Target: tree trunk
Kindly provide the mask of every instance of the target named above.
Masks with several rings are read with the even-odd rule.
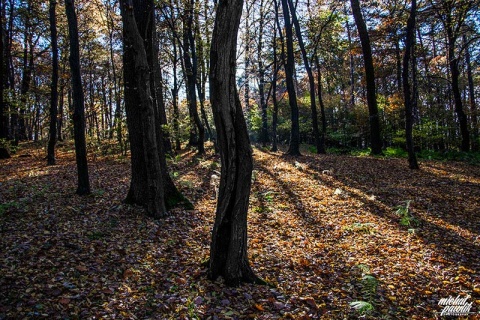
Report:
[[[351,0],[352,11],[357,27],[361,43],[363,53],[367,94],[367,101],[369,113],[371,149],[371,153],[374,155],[378,155],[382,154],[382,144],[380,124],[376,96],[375,79],[375,75],[370,41],[366,25],[362,15],[359,3],[359,0]]]
[[[315,98],[315,81],[313,73],[309,62],[308,57],[303,40],[300,25],[298,21],[294,5],[292,0],[288,0],[288,4],[290,8],[290,10],[296,33],[303,59],[306,72],[307,72],[309,82],[310,98],[310,104],[312,115],[312,128],[316,149],[317,154],[325,153],[324,146],[322,146],[321,139],[318,126],[318,116]]]
[[[315,60],[317,71],[317,88],[320,108],[321,114],[322,123],[321,136],[320,135],[321,141],[321,148],[319,153],[324,154],[326,153],[325,143],[327,126],[326,118],[325,107],[323,99],[322,76],[321,68],[319,60],[318,54],[315,54]]]
[[[82,195],[90,194],[90,189],[86,149],[85,130],[84,96],[81,79],[78,33],[77,20],[74,4],[74,0],[65,0],[66,13],[68,21],[70,45],[70,62],[72,83],[73,95],[73,111],[74,134],[78,179],[77,194]]]
[[[275,24],[274,28],[273,45],[273,73],[271,87],[272,85],[272,100],[273,104],[272,127],[272,146],[271,151],[276,152],[278,149],[277,143],[278,143],[277,135],[278,113],[277,89],[278,62],[277,53],[277,29]],[[275,2],[275,11],[278,18],[278,6]]]
[[[130,200],[145,206],[149,215],[157,219],[167,215],[164,197],[164,189],[158,146],[161,141],[157,141],[155,121],[155,108],[151,88],[151,70],[147,57],[147,50],[151,50],[152,40],[152,26],[154,22],[151,15],[153,8],[153,1],[142,2],[138,1],[134,3],[130,0],[121,0],[122,17],[124,29],[124,48],[125,78],[125,93],[130,95],[128,102],[126,97],[126,108],[131,111],[126,116],[136,116],[129,121],[129,131],[131,136],[134,129],[141,132],[135,136],[135,141],[131,141],[132,155],[132,181],[129,193]],[[140,174],[146,178],[142,181],[134,180],[134,169],[136,174]],[[140,146],[134,148],[134,144],[138,143],[137,139],[142,141]],[[134,163],[133,152],[140,152],[134,158],[139,162]],[[139,191],[146,191],[145,195],[138,195]],[[139,15],[139,20],[134,16],[134,12]],[[146,38],[141,38],[142,30]],[[132,112],[132,109],[140,109],[136,112]],[[134,84],[133,89],[127,86]],[[138,27],[136,21],[140,21]]]
[[[478,151],[479,147],[478,145],[479,143],[478,120],[477,115],[477,110],[475,98],[475,90],[472,73],[471,59],[470,52],[468,46],[465,49],[465,55],[466,61],[469,98],[471,118],[473,135],[472,148],[473,151]],[[465,35],[463,35],[463,39],[464,43],[467,43],[467,39]]]
[[[211,280],[223,276],[228,285],[238,285],[242,282],[263,283],[255,275],[249,264],[247,252],[247,215],[253,165],[252,153],[246,124],[236,86],[236,52],[238,31],[243,4],[243,0],[223,0],[218,4],[212,40],[210,60],[210,93],[221,158],[221,179],[214,226],[212,237],[208,275]]]
[[[194,43],[193,30],[193,14],[194,0],[190,0],[187,4],[186,13],[186,21],[184,21],[183,48],[184,62],[186,75],[187,99],[190,117],[191,125],[190,139],[189,143],[197,146],[198,150],[198,154],[202,154],[206,151],[204,149],[205,131],[198,114],[196,99],[197,63]],[[195,137],[195,128],[198,133],[198,137]]]
[[[406,131],[406,140],[409,165],[410,169],[419,169],[419,167],[414,150],[413,133],[413,110],[415,109],[416,101],[416,88],[411,89],[409,81],[410,74],[409,70],[411,69],[411,73],[413,76],[416,71],[414,67],[416,63],[412,63],[412,68],[410,68],[410,59],[415,59],[415,57],[412,53],[414,52],[415,26],[416,12],[416,0],[412,0],[411,7],[410,16],[407,23],[406,39],[405,44],[405,52],[403,60],[403,69],[402,74],[405,109]]]
[[[281,0],[283,12],[286,36],[287,57],[285,63],[286,82],[291,112],[291,132],[289,146],[287,153],[289,155],[296,156],[300,156],[300,140],[299,117],[299,112],[294,82],[295,70],[294,62],[295,63],[293,43],[293,28],[291,23],[288,4],[287,0]]]
[[[57,111],[58,99],[58,57],[57,38],[56,15],[55,9],[56,7],[56,0],[50,0],[49,16],[50,22],[51,39],[52,55],[52,69],[51,90],[50,113],[50,118],[49,139],[48,146],[47,165],[55,165],[55,146],[57,135],[57,117],[58,109]]]
[[[4,42],[5,38],[4,35],[4,15],[5,9],[3,0],[0,0],[0,139],[7,139],[8,133],[8,118],[6,114],[7,109],[5,105],[4,97],[4,93],[5,85],[7,81],[7,77],[5,65],[6,61],[5,56],[5,52],[6,47]]]
[[[268,121],[267,106],[267,102],[265,98],[265,76],[264,57],[262,56],[263,46],[263,35],[265,28],[265,7],[264,0],[260,0],[260,13],[258,33],[257,58],[258,69],[259,93],[261,113],[261,117],[262,123],[260,135],[260,141],[264,147],[269,143]]]
[[[178,151],[181,149],[180,134],[179,117],[180,117],[179,113],[178,100],[178,91],[177,68],[178,56],[177,45],[177,41],[174,36],[173,41],[173,80],[172,94],[173,114],[173,128],[175,136],[175,150]]]

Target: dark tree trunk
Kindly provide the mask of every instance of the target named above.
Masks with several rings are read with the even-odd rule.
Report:
[[[73,96],[73,111],[74,134],[78,179],[77,194],[82,195],[90,194],[90,189],[88,169],[87,158],[85,132],[84,96],[82,85],[81,77],[78,34],[77,19],[74,4],[74,0],[65,0],[66,13],[68,20],[70,47],[70,61]]]
[[[265,28],[265,7],[264,0],[260,0],[260,14],[258,34],[257,57],[258,71],[259,91],[261,114],[262,124],[260,136],[260,141],[264,147],[269,143],[268,121],[267,106],[267,102],[265,98],[265,74],[264,59],[262,55],[263,47],[263,35]]]
[[[415,25],[416,13],[416,0],[412,0],[411,7],[410,16],[407,23],[406,39],[405,44],[405,52],[403,60],[403,70],[402,74],[405,109],[406,131],[406,140],[409,165],[410,169],[419,169],[419,167],[414,150],[413,133],[413,110],[415,109],[416,101],[416,88],[411,88],[409,80],[410,74],[411,73],[413,78],[416,71],[414,67],[416,63],[411,63],[412,67],[410,69],[410,60],[415,59],[414,52]]]
[[[359,0],[351,0],[352,11],[357,27],[361,43],[363,53],[367,94],[367,101],[369,113],[371,149],[371,153],[374,155],[382,154],[382,144],[380,124],[376,96],[375,79],[375,75],[370,41],[366,25],[362,15],[359,3]]]
[[[298,21],[295,8],[292,0],[288,0],[288,2],[297,37],[302,55],[306,72],[307,72],[309,82],[310,98],[310,104],[312,115],[312,128],[317,154],[325,153],[324,146],[322,146],[321,139],[318,126],[318,116],[315,98],[315,81],[313,73],[309,62],[308,57],[303,40],[300,25]]]
[[[320,149],[319,153],[324,154],[326,153],[325,142],[326,133],[327,127],[325,108],[325,107],[323,99],[322,76],[321,68],[318,56],[318,54],[315,54],[315,60],[317,71],[317,88],[320,108],[321,114],[322,123],[321,136]]]
[[[197,59],[195,49],[193,33],[193,14],[194,0],[190,0],[187,4],[186,13],[186,21],[184,21],[183,47],[184,63],[186,75],[187,99],[191,123],[192,128],[191,128],[189,144],[195,144],[198,149],[198,154],[202,154],[206,151],[204,149],[205,131],[198,114],[196,96],[197,66]],[[195,137],[195,131],[198,131],[198,137]]]
[[[178,56],[177,45],[177,41],[174,36],[173,41],[173,54],[174,52],[173,59],[173,82],[172,93],[173,115],[173,128],[175,136],[175,150],[179,151],[181,149],[180,134],[179,117],[180,117],[179,113],[178,100],[178,89],[177,68]]]
[[[278,62],[277,53],[277,29],[278,28],[274,27],[273,46],[273,73],[271,87],[272,85],[272,100],[273,104],[272,127],[272,146],[271,151],[276,152],[278,149],[277,143],[278,143],[277,135],[278,113],[277,89]],[[275,2],[275,11],[278,18],[278,6]]]
[[[472,73],[471,59],[470,52],[468,47],[465,48],[465,53],[467,72],[469,99],[471,118],[473,135],[472,148],[473,151],[478,151],[479,147],[478,145],[479,141],[478,123],[476,102],[475,99],[475,90],[473,78]],[[464,43],[467,43],[467,39],[465,35],[463,35],[463,39]]]
[[[289,147],[287,154],[294,156],[300,156],[300,140],[299,117],[299,112],[294,82],[295,70],[294,62],[295,63],[293,43],[293,28],[291,23],[288,4],[288,0],[281,0],[283,12],[286,36],[287,58],[286,56],[285,66],[286,82],[291,112],[291,131]]]
[[[210,93],[221,158],[221,179],[214,226],[212,237],[208,275],[211,280],[223,275],[227,285],[238,285],[242,282],[263,283],[255,274],[249,264],[247,252],[247,215],[253,165],[252,151],[250,145],[246,124],[236,86],[236,52],[238,31],[243,4],[243,0],[223,0],[218,4],[212,40],[210,60]]]
[[[55,9],[56,7],[56,0],[50,0],[49,16],[50,22],[51,39],[52,55],[52,69],[51,90],[50,113],[50,117],[49,140],[48,144],[47,165],[55,165],[55,146],[57,135],[57,117],[58,109],[57,111],[58,97],[58,57],[57,38],[56,15]]]
[[[5,105],[4,97],[4,93],[5,85],[7,81],[7,76],[6,72],[7,68],[5,66],[6,61],[5,56],[6,51],[4,31],[4,23],[5,15],[4,17],[5,10],[4,5],[4,1],[0,0],[0,139],[7,139],[8,135],[8,118],[6,113],[7,109]]]
[[[155,121],[155,114],[154,97],[151,90],[151,69],[148,62],[147,55],[148,50],[152,50],[152,26],[154,22],[152,18],[153,1],[141,1],[122,0],[121,5],[124,34],[124,63],[129,64],[125,66],[125,93],[130,95],[126,101],[126,108],[131,111],[126,115],[134,118],[129,120],[129,131],[131,136],[133,131],[140,131],[135,140],[131,140],[132,156],[132,181],[128,197],[131,201],[145,206],[149,215],[157,219],[166,215],[167,211],[165,205],[163,180],[158,147],[162,142],[157,140]],[[134,169],[136,174],[141,175],[147,179],[142,181],[134,180]],[[134,149],[134,143],[142,143]],[[134,152],[140,152],[135,156],[136,164],[133,156]],[[141,190],[147,193],[140,196]],[[134,8],[138,18],[134,17]],[[146,38],[141,38],[142,31]],[[132,83],[134,88],[128,88]],[[133,109],[139,110],[132,113]]]

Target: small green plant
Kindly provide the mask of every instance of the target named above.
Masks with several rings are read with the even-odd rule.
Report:
[[[375,309],[374,305],[375,303],[378,285],[378,281],[375,276],[370,273],[370,267],[364,264],[358,264],[357,267],[361,270],[362,274],[360,281],[360,293],[363,300],[357,300],[350,303],[350,306],[362,315],[367,315],[373,313]]]
[[[354,301],[350,303],[350,306],[360,313],[362,315],[366,315],[374,311],[374,306],[370,303],[365,301],[357,300],[359,301]]]
[[[400,218],[400,225],[407,227],[416,226],[418,226],[419,222],[410,212],[410,204],[413,200],[406,200],[405,205],[401,205],[397,207],[396,213]]]
[[[9,202],[0,204],[0,217],[3,217],[10,208],[17,208],[19,204],[15,201],[13,201]]]
[[[272,203],[274,200],[274,192],[270,191],[268,191],[263,194],[263,197],[267,202]]]

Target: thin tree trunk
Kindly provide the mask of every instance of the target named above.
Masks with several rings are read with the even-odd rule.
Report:
[[[7,77],[5,65],[6,61],[5,56],[5,46],[4,39],[5,41],[4,32],[5,6],[4,1],[0,0],[0,139],[7,139],[8,133],[8,118],[6,114],[7,109],[5,104],[4,97],[4,93],[5,85],[7,81]]]
[[[277,143],[278,143],[277,133],[278,115],[277,87],[278,64],[277,51],[277,28],[275,23],[274,29],[273,44],[273,67],[272,65],[273,70],[272,83],[271,82],[272,88],[273,114],[272,117],[272,146],[271,151],[276,152],[278,149]],[[275,2],[275,8],[277,18],[278,16],[278,6]]]
[[[294,5],[292,0],[288,0],[290,11],[294,25],[302,56],[304,63],[305,69],[307,73],[309,82],[310,98],[310,104],[312,116],[312,128],[317,154],[325,153],[324,146],[322,146],[321,139],[318,126],[318,116],[315,98],[315,81],[313,73],[309,62],[308,57],[303,40],[300,25],[298,21]]]
[[[73,111],[74,132],[76,156],[78,179],[77,194],[82,195],[90,194],[90,187],[88,170],[86,146],[85,133],[84,95],[82,86],[80,65],[79,48],[77,20],[74,4],[74,0],[65,0],[66,13],[68,20],[70,47],[70,62],[72,83],[73,95]]]
[[[57,108],[58,102],[58,53],[57,42],[56,11],[56,0],[50,0],[49,16],[50,22],[51,41],[52,53],[52,69],[51,90],[50,113],[50,118],[49,139],[48,146],[47,165],[55,165],[55,146],[57,135],[57,116],[58,112]]]
[[[351,0],[352,11],[357,27],[362,47],[366,81],[367,97],[367,101],[369,113],[371,152],[374,155],[382,154],[382,143],[380,123],[376,98],[375,77],[371,46],[367,28],[360,9],[359,0]]]
[[[407,32],[405,44],[405,52],[403,62],[403,70],[402,74],[405,109],[406,131],[406,140],[409,165],[410,169],[419,169],[419,167],[414,150],[413,133],[413,110],[415,109],[416,101],[415,86],[412,91],[409,81],[410,71],[411,70],[412,77],[416,71],[414,62],[410,63],[410,59],[416,59],[413,54],[414,50],[415,27],[416,11],[416,0],[412,0],[411,7],[410,16],[407,23]],[[409,67],[411,63],[412,68]]]
[[[478,121],[477,114],[477,110],[475,98],[475,90],[472,73],[471,59],[470,52],[468,46],[465,49],[465,54],[467,69],[467,75],[468,85],[469,99],[471,118],[473,135],[472,148],[473,151],[478,151],[479,147],[478,143],[479,143]],[[467,43],[466,35],[463,35],[463,39],[464,43]]]
[[[210,93],[212,106],[218,137],[218,142],[221,158],[221,177],[215,222],[212,235],[208,275],[210,279],[214,280],[222,275],[228,285],[238,285],[242,282],[263,283],[254,273],[249,264],[247,252],[247,215],[251,183],[251,175],[253,167],[253,160],[247,128],[236,86],[236,52],[238,31],[243,4],[243,0],[225,0],[218,3],[211,48]]]
[[[190,144],[196,144],[198,150],[198,154],[202,154],[205,152],[204,147],[204,139],[205,131],[198,114],[196,99],[197,61],[195,50],[193,32],[193,14],[194,0],[190,0],[187,4],[186,13],[186,21],[184,21],[183,48],[184,61],[186,76],[187,94],[187,98],[191,123]],[[198,132],[198,137],[195,137],[195,127]]]
[[[317,87],[320,109],[321,112],[322,126],[320,138],[321,139],[320,144],[321,148],[319,153],[324,154],[326,153],[325,143],[327,126],[326,118],[325,107],[323,99],[322,76],[321,68],[319,60],[318,54],[315,54],[315,60],[317,71]]]
[[[299,111],[298,107],[294,80],[295,68],[294,63],[295,63],[293,43],[293,28],[291,23],[288,4],[287,0],[281,0],[283,12],[286,36],[287,58],[286,56],[285,65],[286,82],[291,113],[291,131],[289,147],[287,154],[294,156],[300,156],[300,140],[299,117]]]

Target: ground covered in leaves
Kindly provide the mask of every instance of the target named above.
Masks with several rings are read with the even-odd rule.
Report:
[[[57,166],[45,166],[44,150],[24,148],[10,160],[0,160],[0,319],[28,318],[69,319],[107,318],[115,319],[354,319],[359,317],[391,319],[437,318],[442,310],[438,303],[441,298],[471,295],[472,312],[480,312],[480,167],[462,163],[423,161],[421,172],[406,169],[406,160],[311,154],[293,158],[259,148],[254,149],[255,165],[249,217],[249,257],[254,270],[272,286],[245,285],[237,288],[225,287],[221,279],[215,282],[207,280],[204,263],[208,257],[210,233],[213,224],[215,204],[214,190],[210,185],[210,176],[218,167],[219,158],[210,153],[202,157],[186,152],[170,160],[172,175],[180,188],[195,205],[195,210],[174,209],[168,218],[158,221],[145,217],[143,209],[122,204],[129,185],[129,159],[117,156],[96,156],[90,151],[90,172],[93,194],[86,197],[75,196],[76,175],[74,153],[65,148],[58,151]],[[366,301],[361,310],[352,309],[351,302]]]

